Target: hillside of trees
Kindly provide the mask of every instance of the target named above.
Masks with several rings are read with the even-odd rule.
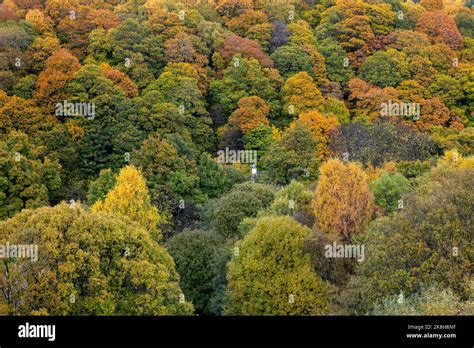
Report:
[[[471,0],[206,0],[2,0],[0,10],[0,315],[474,315],[474,62],[474,11]],[[6,252],[17,245],[37,245],[37,261]],[[360,254],[327,255],[331,246],[355,246]]]

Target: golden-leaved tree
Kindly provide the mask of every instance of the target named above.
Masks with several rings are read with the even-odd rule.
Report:
[[[35,209],[25,209],[8,220],[0,222],[0,244],[4,245],[8,242],[13,245],[33,245],[32,258],[3,258],[0,263],[0,315],[183,315],[190,315],[194,312],[192,304],[184,299],[179,283],[181,279],[175,268],[174,262],[165,247],[154,241],[146,229],[122,216],[100,212],[92,212],[79,204],[70,205],[62,203],[52,207],[43,207]]]
[[[374,205],[374,197],[368,185],[367,175],[365,173],[360,164],[350,162],[346,164],[337,159],[330,159],[320,167],[320,176],[316,190],[313,205],[316,218],[315,227],[321,232],[328,235],[331,239],[350,242],[352,237],[360,232],[365,228],[372,218]]]
[[[115,187],[107,193],[105,200],[98,200],[92,207],[92,212],[102,212],[125,216],[138,223],[148,230],[155,239],[161,239],[161,233],[156,226],[163,218],[158,212],[157,208],[152,205],[145,180],[137,169],[133,166],[126,166],[119,173]]]
[[[316,153],[317,157],[323,159],[329,156],[330,152],[328,147],[330,143],[330,133],[337,128],[339,124],[336,117],[327,117],[320,112],[316,110],[312,110],[307,112],[302,113],[299,115],[297,123],[302,123],[308,127],[311,131],[314,139],[316,143]]]
[[[318,109],[322,105],[323,99],[321,92],[317,88],[312,77],[308,73],[303,71],[293,75],[286,81],[282,89],[282,93],[284,104],[284,112],[295,116],[302,112]]]

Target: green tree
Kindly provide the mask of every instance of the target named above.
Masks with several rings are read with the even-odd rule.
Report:
[[[99,200],[104,201],[108,192],[115,187],[117,175],[110,169],[100,170],[99,177],[90,184],[88,192],[86,201],[87,205],[91,206]]]
[[[177,205],[180,199],[187,201],[199,201],[203,200],[202,193],[199,188],[199,178],[195,161],[188,158],[169,138],[163,138],[156,134],[150,134],[142,144],[142,146],[131,154],[131,163],[141,170],[147,182],[153,202],[163,211],[171,211]]]
[[[70,96],[69,103],[89,103],[94,106],[90,115],[78,116],[74,120],[83,131],[78,140],[74,145],[80,159],[80,166],[76,163],[71,163],[73,168],[66,167],[65,170],[71,171],[78,170],[83,180],[98,176],[100,170],[110,168],[116,171],[126,164],[126,154],[131,153],[133,149],[138,147],[143,138],[143,134],[139,131],[134,123],[137,113],[132,102],[125,96],[124,92],[105,77],[102,69],[94,65],[86,65],[73,77],[68,86],[67,90]],[[62,116],[61,119],[70,120],[71,116]],[[67,162],[67,157],[61,159]]]
[[[244,97],[253,96],[258,96],[264,100],[272,107],[272,102],[276,97],[276,92],[274,87],[257,60],[251,59],[240,58],[236,56],[230,66],[224,70],[223,75],[221,79],[217,79],[211,82],[209,90],[211,102],[212,104],[221,108],[225,118],[236,108],[239,100]]]
[[[57,161],[52,161],[44,156],[44,149],[33,145],[29,141],[28,136],[22,133],[14,131],[10,133],[5,141],[0,141],[0,221],[11,217],[25,208],[34,208],[46,205],[55,197],[61,186],[61,167]]]
[[[220,245],[217,250],[213,260],[213,268],[215,276],[212,281],[213,291],[210,301],[210,308],[213,315],[223,315],[224,308],[223,308],[226,297],[228,265],[235,251],[234,246],[234,240],[225,240]]]
[[[218,199],[211,207],[210,215],[211,219],[211,225],[218,235],[228,238],[239,238],[239,224],[247,217],[253,217],[257,216],[258,212],[263,210],[270,205],[274,198],[274,193],[271,186],[255,183],[243,183],[235,186],[232,191]]]
[[[198,230],[186,230],[174,236],[166,243],[166,247],[173,258],[176,265],[176,269],[180,276],[180,284],[185,296],[188,301],[192,302],[197,313],[206,315],[210,314],[210,300],[214,290],[212,281],[216,275],[213,265],[215,256],[219,245],[215,235],[211,232]]]
[[[137,109],[139,110],[138,115],[137,125],[139,129],[148,134],[156,132],[158,134],[163,137],[169,134],[179,135],[184,140],[191,143],[192,139],[191,133],[192,129],[188,126],[193,122],[189,119],[193,116],[186,113],[181,112],[179,107],[171,103],[164,103],[160,102],[156,103],[156,100],[151,101],[145,100],[142,98],[135,99]]]
[[[312,63],[311,59],[304,49],[294,46],[281,46],[272,53],[271,57],[274,61],[276,67],[285,78],[287,78],[294,74],[305,70],[308,74],[312,74]]]
[[[394,87],[404,80],[406,80],[410,77],[408,65],[403,59],[402,53],[394,54],[398,51],[391,50],[383,52],[377,52],[372,56],[366,59],[360,68],[360,74],[361,78],[370,83],[380,87]]]
[[[244,149],[249,150],[256,150],[259,158],[263,158],[274,141],[273,131],[271,126],[265,125],[260,125],[260,126],[247,133],[243,137]],[[265,167],[261,167],[262,169]]]
[[[316,46],[318,51],[323,55],[325,59],[328,77],[332,81],[339,82],[340,84],[345,86],[348,82],[354,75],[353,71],[349,65],[349,61],[346,53],[342,47],[338,43],[338,42],[328,38],[321,41]]]
[[[32,74],[30,74],[24,77],[23,77],[17,81],[13,87],[13,93],[18,96],[24,99],[31,99],[34,92],[36,86],[37,76]]]
[[[177,107],[179,112],[182,116],[182,122],[191,135],[193,141],[200,150],[209,149],[213,144],[213,136],[211,128],[209,127],[212,122],[207,114],[203,92],[199,89],[198,73],[194,67],[188,63],[168,63],[156,81],[148,86],[143,92],[143,97],[149,104],[154,105],[157,103],[170,103]]]
[[[429,161],[423,161],[418,160],[414,161],[400,161],[396,163],[396,167],[397,171],[408,179],[412,179],[417,177],[429,171],[431,166]]]
[[[227,297],[225,305],[225,314],[236,315],[320,315],[329,313],[329,286],[318,277],[313,271],[309,254],[304,253],[303,246],[310,234],[309,230],[288,217],[267,217],[259,220],[253,230],[237,245],[238,253],[234,255],[229,265]]]
[[[474,38],[474,16],[472,13],[464,12],[460,12],[456,14],[455,19],[456,24],[461,34],[466,37],[473,38]]]
[[[198,173],[200,181],[200,186],[203,192],[210,198],[215,198],[219,196],[229,189],[231,185],[230,179],[228,178],[224,169],[221,164],[217,163],[210,155],[206,153],[202,153],[199,158],[198,165]]]
[[[345,124],[349,123],[350,119],[350,112],[343,101],[341,100],[329,97],[325,99],[319,109],[323,114],[327,117],[335,116],[339,124]]]
[[[160,75],[156,82],[149,84],[143,92],[143,97],[151,99],[156,102],[171,103],[180,108],[186,113],[193,115],[200,115],[204,116],[206,114],[205,103],[202,92],[199,87],[199,76],[197,71],[194,66],[188,63],[179,62],[177,63],[168,63]]]
[[[331,133],[331,149],[334,155],[342,159],[346,152],[351,160],[356,161],[366,164],[370,163],[376,166],[380,166],[387,162],[426,160],[438,153],[439,150],[435,142],[426,135],[422,134],[402,125],[391,122],[377,122],[369,124],[365,124],[361,122],[341,124],[339,131]]]
[[[432,132],[432,137],[437,143],[444,151],[455,149],[460,153],[467,156],[474,155],[474,127],[468,127],[461,130],[455,129],[449,129],[442,127],[433,127]]]
[[[400,206],[400,198],[410,190],[409,180],[400,174],[389,174],[383,173],[379,178],[369,183],[369,185],[375,197],[375,202],[379,207],[383,208],[385,212],[390,213],[396,211],[399,207],[403,207],[403,201]]]
[[[428,89],[433,97],[438,97],[446,106],[450,108],[458,105],[460,101],[464,98],[464,94],[460,82],[453,78],[449,76],[445,75],[438,75],[435,81],[430,85]]]
[[[306,21],[302,20],[296,20],[298,21],[291,22],[288,26],[290,31],[289,44],[297,46],[308,45],[314,45],[316,42],[316,40],[311,27]]]
[[[296,126],[289,129],[284,133],[281,139],[272,144],[265,155],[262,160],[267,168],[267,176],[273,183],[283,185],[287,184],[292,180],[302,180],[316,178],[320,161],[315,157],[316,144],[311,131],[308,127],[303,124],[297,124]]]
[[[129,18],[120,24],[117,28],[113,28],[107,31],[101,28],[92,31],[89,36],[89,49],[95,58],[100,61],[107,60],[113,65],[130,76],[139,87],[143,88],[152,82],[153,78],[157,76],[164,63],[163,45],[159,36],[153,34],[152,30],[145,26],[135,19]]]
[[[275,194],[275,199],[267,211],[270,215],[286,215],[290,216],[303,225],[310,227],[312,227],[314,223],[314,217],[313,210],[311,205],[313,197],[313,192],[304,183],[294,180]]]
[[[24,51],[27,49],[34,40],[37,33],[35,29],[28,22],[24,21],[9,20],[7,18],[0,21],[0,53],[2,56],[2,60],[0,64],[1,79],[0,80],[0,88],[4,90],[9,90],[20,76],[24,76],[31,63]],[[18,58],[21,65],[17,67]]]

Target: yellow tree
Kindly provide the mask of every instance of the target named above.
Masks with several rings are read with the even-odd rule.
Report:
[[[464,3],[468,3],[463,0],[445,0],[443,3],[443,10],[449,15],[455,15],[460,12],[464,10]]]
[[[302,112],[310,110],[314,110],[321,106],[323,99],[321,92],[317,88],[312,77],[306,72],[300,72],[287,79],[282,89],[282,94],[284,102],[284,111],[291,115],[297,115]]]
[[[454,150],[450,150],[445,152],[443,157],[438,161],[436,170],[440,170],[440,168],[449,168],[454,167],[462,169],[467,169],[474,170],[474,156],[463,157],[455,148]]]
[[[33,25],[36,29],[42,33],[47,32],[52,32],[53,30],[53,23],[50,17],[44,15],[44,14],[41,10],[37,9],[30,9],[27,13],[25,17],[25,20]]]
[[[155,239],[161,239],[161,233],[156,226],[163,218],[158,212],[157,208],[152,205],[145,180],[137,169],[133,166],[126,166],[120,172],[117,178],[115,187],[107,193],[105,200],[98,200],[92,207],[92,211],[97,212],[101,211],[107,213],[125,216],[138,223],[147,229]]]
[[[314,139],[316,143],[316,153],[317,157],[321,158],[325,158],[329,156],[330,152],[328,147],[330,143],[330,132],[336,129],[339,124],[336,117],[326,117],[320,112],[316,110],[311,110],[300,114],[296,123],[304,123],[311,131]],[[292,126],[294,127],[294,123]]]
[[[320,175],[313,203],[314,212],[316,217],[315,229],[329,236],[329,238],[335,241],[339,241],[350,242],[352,237],[362,231],[368,224],[372,218],[374,206],[374,197],[368,185],[368,180],[366,175],[360,164],[351,162],[346,164],[337,159],[330,159],[320,167]]]

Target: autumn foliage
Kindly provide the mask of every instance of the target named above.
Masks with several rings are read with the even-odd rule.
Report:
[[[368,182],[367,177],[360,165],[353,163],[345,163],[336,159],[331,159],[321,166],[320,171],[321,173],[315,193],[313,204],[316,218],[315,228],[322,233],[326,234],[333,240],[350,242],[352,237],[363,231],[371,219],[373,212],[373,203],[374,197],[368,186]]]
[[[259,315],[472,314],[472,262],[474,119],[474,13],[471,0],[320,0],[316,1],[190,0],[4,0],[0,5],[0,249],[5,242],[38,243],[44,257],[32,264],[0,257],[0,315]],[[327,256],[325,247],[333,244],[366,248],[366,255]],[[396,300],[403,292],[406,302]]]

